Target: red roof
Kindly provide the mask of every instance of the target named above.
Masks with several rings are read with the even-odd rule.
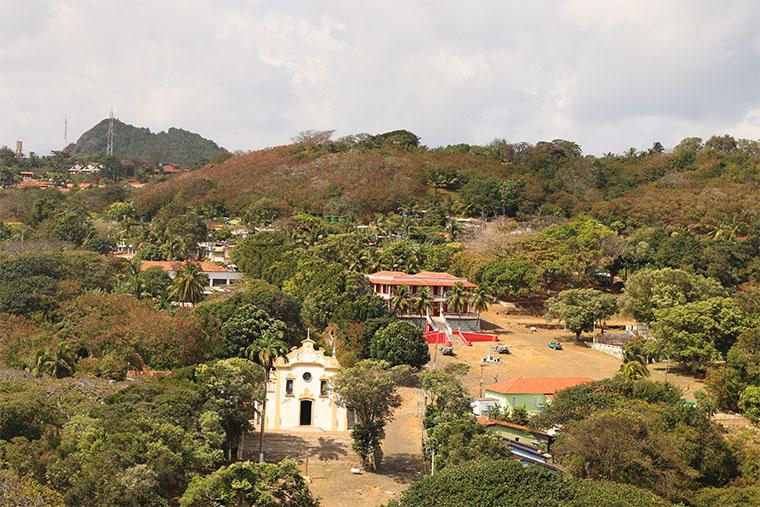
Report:
[[[370,282],[375,283],[394,285],[423,286],[433,286],[452,287],[461,282],[465,288],[473,288],[477,286],[470,282],[465,278],[456,277],[448,273],[440,272],[422,272],[415,274],[408,274],[396,271],[379,271],[368,276]]]
[[[518,377],[485,387],[486,390],[503,394],[537,394],[552,395],[558,391],[584,383],[591,382],[593,379],[586,377]]]
[[[481,416],[477,416],[476,419],[477,422],[486,426],[500,426],[510,428],[517,429],[535,434],[546,435],[546,434],[528,427],[505,421],[497,420],[486,417]]]
[[[143,271],[154,267],[158,267],[165,271],[178,271],[182,269],[184,262],[170,261],[142,261],[141,268]],[[200,267],[202,272],[229,272],[229,270],[223,266],[207,262],[196,262]]]

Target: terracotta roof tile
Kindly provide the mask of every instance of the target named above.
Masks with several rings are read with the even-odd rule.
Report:
[[[143,261],[141,265],[141,270],[146,270],[155,267],[159,267],[165,271],[177,271],[183,268],[184,262],[168,261]],[[229,272],[229,270],[223,266],[208,262],[196,262],[200,267],[202,272]]]
[[[465,278],[458,278],[448,273],[440,272],[422,272],[415,274],[408,274],[396,271],[379,271],[368,276],[370,282],[377,283],[383,283],[393,285],[424,286],[439,286],[452,287],[457,283],[462,283],[465,288],[473,288],[477,286],[470,282]]]

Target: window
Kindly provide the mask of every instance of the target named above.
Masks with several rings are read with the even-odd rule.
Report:
[[[536,396],[535,395],[532,399],[532,408],[537,408],[538,404],[538,397]]]
[[[513,395],[511,405],[513,409],[517,406],[517,397]]]
[[[286,382],[286,394],[288,395],[292,395],[293,393],[293,379],[287,379]]]
[[[305,372],[302,377],[305,382],[309,382],[312,378],[312,376],[310,372]]]
[[[214,278],[210,281],[212,281],[212,286],[216,287],[219,286],[226,285],[228,281],[222,278]]]
[[[327,396],[328,392],[328,381],[326,380],[320,380],[320,396]]]

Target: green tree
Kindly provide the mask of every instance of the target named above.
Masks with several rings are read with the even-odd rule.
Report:
[[[539,289],[539,274],[535,264],[527,260],[502,259],[493,261],[487,264],[477,278],[481,285],[489,291],[501,297],[511,297],[524,295]]]
[[[399,286],[395,288],[394,296],[391,299],[391,307],[397,315],[407,315],[411,310],[413,301],[410,290],[408,286]]]
[[[64,241],[68,241],[80,247],[93,232],[89,218],[85,215],[71,210],[65,210],[57,213],[50,218],[47,224],[51,237]]]
[[[760,386],[749,386],[742,392],[738,403],[739,407],[749,419],[755,423],[760,422]]]
[[[714,298],[704,301],[699,301],[657,311],[652,329],[655,336],[661,343],[661,349],[669,357],[688,367],[695,372],[703,369],[709,363],[723,358],[740,334],[747,329],[748,324],[745,316],[732,300],[727,298]]]
[[[396,389],[398,384],[398,371],[384,361],[364,360],[351,367],[342,369],[335,378],[335,391],[342,405],[356,414],[357,421],[352,432],[354,440],[354,449],[361,458],[362,466],[374,470],[376,463],[376,456],[380,451],[385,425],[392,417],[393,409],[401,405],[401,399]]]
[[[617,306],[614,296],[606,294],[594,289],[569,289],[548,300],[546,318],[549,319],[560,318],[564,319],[566,327],[575,333],[577,341],[583,331],[591,331],[595,322],[607,319],[616,311]]]
[[[265,396],[262,379],[263,375],[262,369],[246,359],[238,358],[232,358],[198,366],[195,373],[197,381],[206,400],[205,408],[217,413],[221,418],[221,423],[226,435],[226,452],[228,461],[232,461],[233,453],[233,447],[243,433],[249,428],[254,402],[261,402]]]
[[[312,497],[307,484],[300,474],[296,463],[286,460],[276,464],[241,462],[232,464],[221,468],[207,476],[196,475],[178,503],[183,507],[204,507],[213,505],[219,507],[238,507],[246,505],[264,507],[315,507],[319,505],[318,501]]]
[[[249,330],[249,336],[258,335],[247,348],[245,352],[250,360],[258,362],[264,370],[263,389],[266,393],[266,388],[269,382],[271,371],[277,358],[282,356],[287,352],[288,348],[285,338],[285,325],[279,321],[274,325],[270,325],[263,328],[259,325],[253,325]],[[266,414],[266,395],[262,400],[259,446],[259,455],[261,460],[263,460],[263,450],[264,430]]]
[[[59,343],[51,351],[43,350],[38,351],[35,361],[35,365],[32,371],[33,375],[40,376],[46,374],[56,378],[60,378],[72,375],[74,371],[76,363],[76,356],[67,344],[63,343]]]
[[[413,299],[412,304],[413,309],[416,314],[422,316],[427,316],[433,308],[433,297],[428,287],[422,287],[417,293]]]
[[[203,293],[204,289],[208,284],[208,277],[201,271],[200,267],[197,263],[187,262],[182,267],[177,273],[172,283],[170,294],[173,299],[181,303],[196,303],[202,300],[204,295]]]
[[[697,275],[694,275],[679,269],[666,268],[658,270],[646,269],[639,271],[628,278],[625,290],[620,303],[621,311],[633,317],[638,321],[650,323],[654,320],[656,311],[692,302],[704,300],[724,295],[725,291],[717,281]]]
[[[620,368],[618,374],[628,381],[635,381],[645,377],[648,377],[650,373],[644,363],[636,360],[632,360],[623,363]]]
[[[418,326],[407,322],[396,321],[376,331],[370,343],[370,357],[374,359],[383,360],[394,366],[402,364],[406,364],[418,369],[426,364],[430,359],[427,343],[422,336],[422,332]]]
[[[448,309],[458,315],[458,326],[461,330],[461,313],[466,309],[469,297],[469,296],[462,282],[456,282],[455,286],[447,293],[447,301]]]

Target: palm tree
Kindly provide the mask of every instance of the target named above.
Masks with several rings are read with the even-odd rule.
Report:
[[[166,240],[161,247],[166,255],[167,260],[174,261],[184,259],[186,254],[186,247],[184,239],[179,237],[173,237]]]
[[[467,293],[462,282],[457,282],[451,291],[448,295],[447,302],[449,309],[458,314],[458,328],[461,332],[461,313],[465,308],[467,303],[468,297]]]
[[[413,305],[414,311],[418,314],[426,317],[433,308],[433,298],[429,288],[424,286],[417,294],[413,301]]]
[[[184,265],[184,266],[176,275],[172,283],[170,294],[173,299],[181,303],[196,303],[202,300],[203,296],[204,287],[208,285],[208,279],[206,275],[202,273],[198,264],[189,262]]]
[[[471,294],[471,300],[470,302],[473,309],[477,312],[478,316],[478,321],[480,321],[480,316],[481,312],[488,309],[488,303],[493,300],[492,296],[482,287],[477,287]]]
[[[259,445],[259,456],[261,461],[263,453],[264,424],[266,412],[266,393],[271,371],[273,367],[275,360],[286,353],[288,346],[284,339],[284,333],[281,331],[266,331],[257,339],[248,346],[245,352],[248,358],[253,361],[258,362],[264,369],[264,394],[262,404]]]
[[[391,306],[397,315],[403,315],[409,313],[412,307],[412,301],[411,292],[408,286],[399,286],[395,291],[395,293],[391,300]]]
[[[448,218],[446,222],[445,229],[449,235],[451,240],[456,239],[461,229],[459,223],[455,220]]]
[[[626,381],[635,381],[644,377],[648,377],[650,373],[646,366],[642,363],[638,361],[629,361],[621,365],[619,373]]]
[[[57,378],[62,378],[73,373],[76,359],[67,344],[59,343],[52,352],[44,350],[38,351],[36,356],[35,367],[32,371],[32,375],[39,376],[47,374]]]

